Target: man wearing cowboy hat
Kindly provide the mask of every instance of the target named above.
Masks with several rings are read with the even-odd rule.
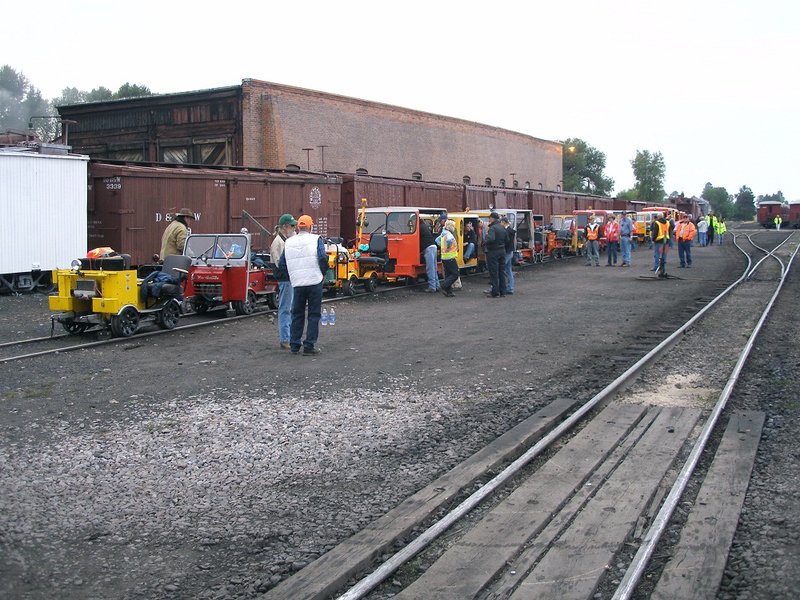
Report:
[[[160,257],[162,261],[167,255],[182,255],[188,232],[188,227],[186,223],[186,218],[195,219],[194,213],[189,208],[182,208],[174,217],[170,224],[163,233],[162,237]]]

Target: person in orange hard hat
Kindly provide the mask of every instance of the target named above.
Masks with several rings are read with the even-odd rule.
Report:
[[[311,233],[313,221],[309,215],[302,215],[297,220],[298,234],[285,240],[284,249],[278,263],[279,269],[286,268],[293,288],[292,318],[290,330],[290,349],[292,354],[298,354],[302,344],[304,356],[311,356],[321,353],[315,346],[318,339],[324,276],[328,268],[328,259],[322,238],[318,235]],[[304,328],[306,331],[305,340],[302,340]],[[306,330],[306,309],[308,325]]]

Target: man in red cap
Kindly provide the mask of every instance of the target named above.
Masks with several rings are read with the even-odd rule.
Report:
[[[323,288],[323,279],[328,267],[328,259],[322,238],[318,235],[311,233],[313,221],[309,215],[302,215],[297,220],[298,234],[286,239],[283,252],[278,263],[279,268],[285,267],[288,271],[293,291],[292,318],[290,332],[290,349],[293,354],[298,354],[302,344],[304,356],[311,356],[321,353],[315,346],[318,338]],[[306,330],[306,308],[308,313],[308,325]],[[302,340],[304,328],[307,336]]]

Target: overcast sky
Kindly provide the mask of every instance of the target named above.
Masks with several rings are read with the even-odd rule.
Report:
[[[48,99],[59,95],[64,87],[116,89],[125,82],[145,85],[158,94],[230,86],[251,78],[355,97],[484,123],[551,140],[579,137],[607,155],[606,173],[616,181],[616,192],[634,186],[630,162],[638,150],[661,151],[666,163],[665,190],[700,196],[706,181],[735,193],[745,184],[757,195],[782,191],[788,200],[800,200],[800,151],[800,3],[794,0],[662,0],[438,1],[357,1],[347,0],[272,2],[141,0],[137,1],[43,1],[3,3],[0,61],[23,73]]]

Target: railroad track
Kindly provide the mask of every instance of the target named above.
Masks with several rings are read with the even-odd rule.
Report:
[[[216,308],[202,314],[189,313],[182,316],[177,326],[171,330],[158,329],[155,324],[148,325],[129,338],[113,338],[107,329],[93,329],[78,335],[57,334],[11,341],[0,343],[0,364],[42,356],[114,344],[129,343],[155,336],[166,335],[174,331],[220,324],[223,319],[227,321],[260,317],[267,315],[275,315],[277,310],[258,307],[253,313],[245,315],[234,315],[232,310]],[[332,303],[379,294],[386,294],[413,287],[421,287],[428,284],[421,283],[411,285],[381,286],[374,292],[362,292],[349,296],[325,297],[323,303]],[[60,326],[56,324],[54,332],[62,330]],[[548,259],[544,259],[544,265],[554,261]],[[521,268],[531,268],[533,264],[527,264]],[[220,318],[222,312],[227,312],[227,316]],[[465,274],[461,277],[472,276]]]
[[[763,413],[726,413],[727,403],[760,329],[779,294],[797,251],[797,236],[763,232],[735,232],[734,243],[747,259],[740,277],[717,296],[699,303],[697,312],[593,397],[561,399],[546,407],[267,593],[263,600],[337,597],[343,600],[362,598],[554,598],[706,598],[716,593],[758,445]],[[726,330],[726,347],[707,346],[709,328]],[[661,540],[666,527],[685,524],[679,542]],[[643,335],[637,350],[650,339]],[[681,285],[667,280],[657,285]]]

